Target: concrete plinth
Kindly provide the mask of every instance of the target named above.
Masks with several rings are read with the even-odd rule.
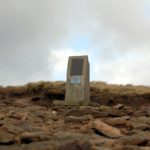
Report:
[[[69,59],[68,63],[67,76],[66,89],[65,100],[64,105],[88,105],[90,102],[90,95],[89,78],[89,67],[88,56],[70,56]]]

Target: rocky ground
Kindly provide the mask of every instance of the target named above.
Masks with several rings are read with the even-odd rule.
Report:
[[[0,150],[150,150],[150,107],[147,105],[137,107],[131,106],[127,106],[123,104],[119,104],[112,106],[106,106],[98,104],[93,104],[93,106],[42,106],[29,102],[31,101],[19,100],[19,99],[14,102],[8,104],[8,102],[0,102]]]
[[[90,98],[92,102],[90,106],[53,106],[52,104],[54,100],[64,100],[65,94],[65,82],[45,82],[41,81],[36,83],[29,83],[23,86],[16,86],[0,87],[0,150],[150,150],[150,87],[143,86],[121,85],[111,85],[101,82],[90,82]]]

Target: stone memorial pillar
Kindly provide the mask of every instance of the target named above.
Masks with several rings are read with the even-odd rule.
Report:
[[[68,62],[67,77],[66,88],[65,101],[65,105],[88,105],[90,102],[90,95],[89,78],[89,67],[88,56],[70,56]]]

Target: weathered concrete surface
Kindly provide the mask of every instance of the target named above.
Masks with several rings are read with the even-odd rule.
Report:
[[[90,95],[89,72],[89,67],[88,56],[70,56],[68,62],[67,76],[66,89],[65,100],[64,105],[86,105],[90,104]]]

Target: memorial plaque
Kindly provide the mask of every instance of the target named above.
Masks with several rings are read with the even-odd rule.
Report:
[[[74,84],[80,84],[81,80],[81,76],[72,76],[71,79],[71,83]]]
[[[83,65],[83,59],[81,58],[77,59],[72,59],[71,68],[71,76],[78,76],[82,75]]]

